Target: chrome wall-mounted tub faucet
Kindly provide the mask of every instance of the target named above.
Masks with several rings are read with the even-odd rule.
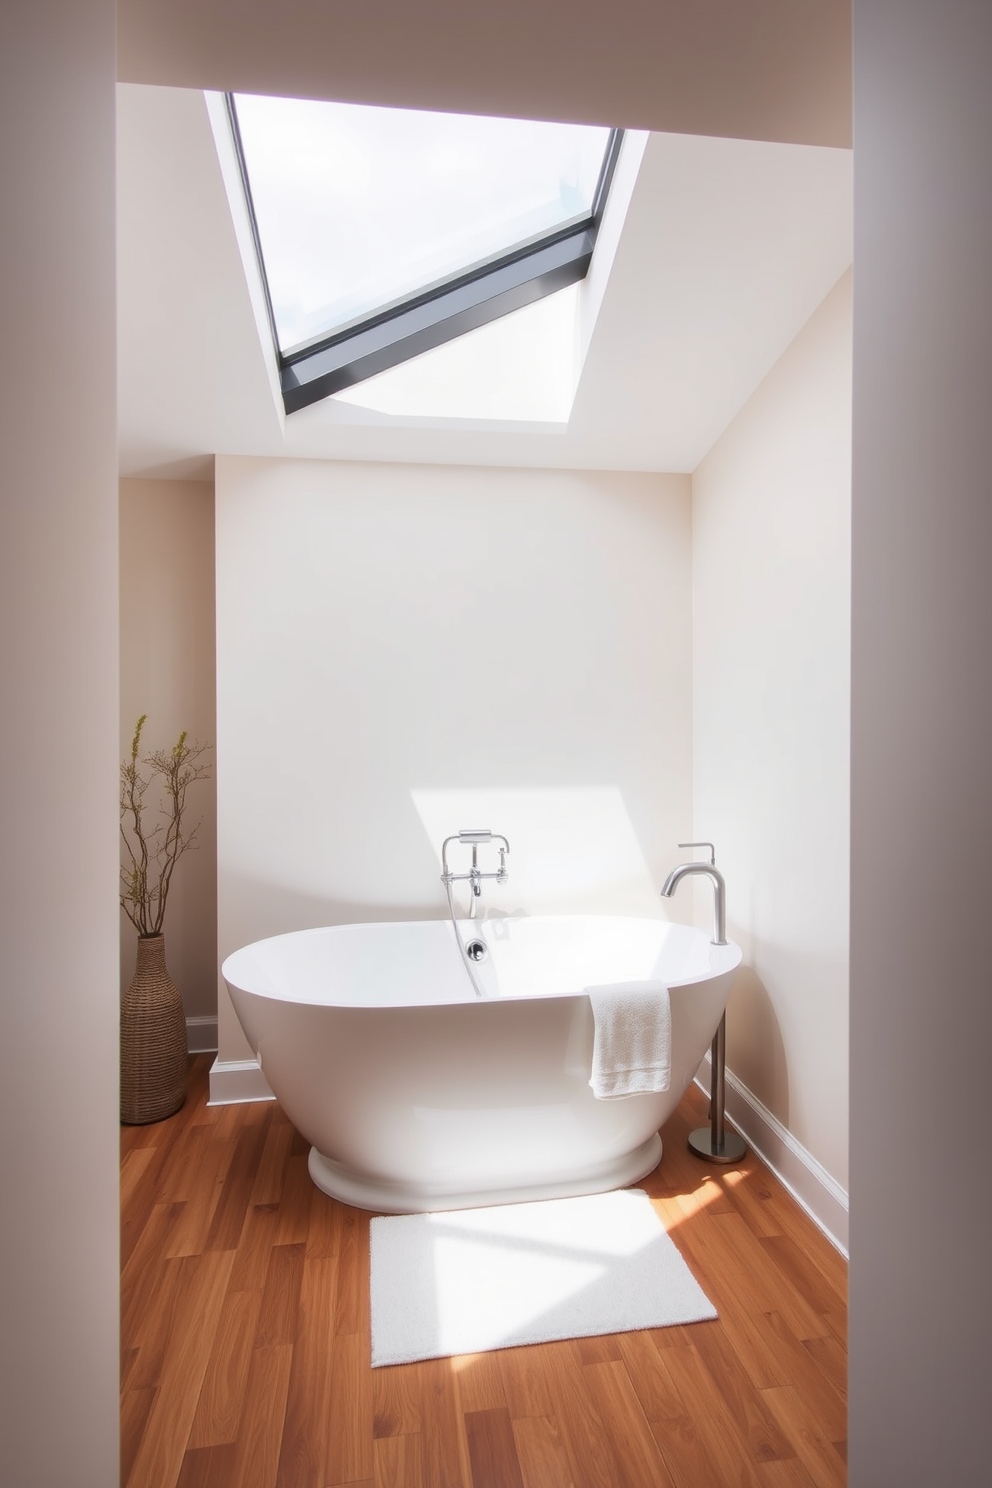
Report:
[[[688,1138],[688,1146],[694,1154],[708,1161],[725,1165],[739,1162],[746,1155],[747,1146],[736,1131],[727,1132],[725,1125],[725,1065],[726,1017],[725,1012],[721,1017],[711,1048],[711,1079],[710,1126],[692,1130]],[[710,855],[709,863],[691,861],[678,866],[669,874],[661,891],[662,896],[671,898],[679,884],[686,877],[701,875],[709,878],[714,887],[714,924],[712,944],[726,945],[726,909],[725,880],[715,864],[715,848],[712,842],[678,843],[680,848],[708,848]]]
[[[441,881],[444,885],[454,933],[462,961],[476,996],[482,1000],[484,996],[472,963],[484,960],[486,955],[485,942],[474,939],[467,948],[459,932],[452,894],[452,887],[455,882],[466,881],[470,884],[470,903],[469,920],[475,920],[478,901],[481,897],[483,880],[492,880],[499,884],[507,883],[508,877],[505,860],[510,848],[507,839],[486,829],[465,829],[444,839],[441,852],[442,868]],[[448,846],[454,842],[472,846],[471,865],[467,872],[453,873],[448,865]],[[478,863],[479,844],[498,843],[499,867],[495,872],[481,872]]]
[[[450,892],[450,886],[457,881],[469,881],[471,892],[469,919],[475,919],[477,910],[477,904],[482,892],[482,882],[488,879],[502,885],[508,878],[505,860],[509,847],[507,839],[486,829],[467,829],[444,839],[442,846],[442,882]],[[448,866],[447,853],[449,844],[456,841],[463,844],[470,844],[472,848],[471,867],[467,873],[452,873]],[[478,867],[478,848],[480,844],[490,842],[501,844],[498,848],[499,856],[499,867],[497,871],[484,873]]]

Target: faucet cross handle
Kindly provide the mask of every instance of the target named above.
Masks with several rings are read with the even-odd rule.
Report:
[[[715,867],[715,847],[713,843],[708,841],[700,841],[698,842],[681,842],[677,845],[681,848],[708,848],[710,856],[710,866]]]

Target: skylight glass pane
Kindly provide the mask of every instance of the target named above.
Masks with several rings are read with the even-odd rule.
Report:
[[[610,133],[606,128],[408,111],[238,94],[236,110],[279,343],[283,353],[309,343],[535,239],[589,217]]]

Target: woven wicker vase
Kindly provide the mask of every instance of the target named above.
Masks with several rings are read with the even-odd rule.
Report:
[[[123,996],[121,1011],[121,1121],[126,1124],[146,1124],[164,1119],[180,1109],[185,1100],[188,1053],[185,1020],[180,994],[166,969],[164,935],[137,939],[137,969]]]

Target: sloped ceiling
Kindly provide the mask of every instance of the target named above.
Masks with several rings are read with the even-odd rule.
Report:
[[[533,0],[329,0],[118,0],[118,76],[125,81],[383,104],[389,106],[601,123],[648,130],[847,147],[851,144],[851,0],[583,0],[536,5]]]
[[[393,417],[332,399],[284,419],[273,395],[268,350],[260,336],[203,95],[191,90],[122,83],[119,89],[120,446],[122,474],[192,475],[205,473],[214,453],[691,472],[851,261],[851,156],[845,149],[690,135],[651,134],[646,145],[567,426]]]

